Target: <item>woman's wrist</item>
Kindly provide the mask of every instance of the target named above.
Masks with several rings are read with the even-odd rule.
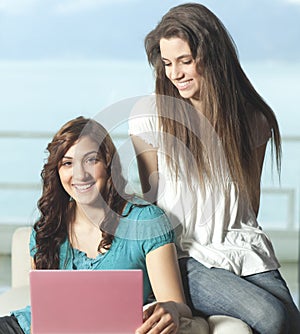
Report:
[[[188,305],[184,303],[175,303],[179,314],[180,316],[181,317],[192,318],[192,312]]]

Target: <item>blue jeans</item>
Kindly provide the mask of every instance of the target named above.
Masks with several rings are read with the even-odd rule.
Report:
[[[278,270],[274,270],[262,273],[241,277],[227,270],[215,268],[208,268],[192,258],[184,258],[179,260],[184,288],[187,300],[187,302],[195,314],[204,316],[217,315],[226,315],[241,319],[249,325],[256,333],[263,334],[295,334],[300,333],[300,313],[292,299],[291,295],[285,281],[281,276]]]

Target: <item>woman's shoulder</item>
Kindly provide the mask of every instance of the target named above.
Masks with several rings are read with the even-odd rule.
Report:
[[[138,220],[147,219],[161,218],[166,216],[164,210],[159,207],[158,206],[147,201],[137,196],[135,196],[127,203],[126,208],[125,214],[129,217],[133,218],[134,217],[138,219]]]
[[[158,116],[156,106],[155,96],[153,95],[140,98],[132,109],[128,120],[129,130],[129,135],[137,136],[143,139],[147,143],[153,146],[157,146],[157,140],[158,124],[159,124],[158,120]]]
[[[127,203],[120,221],[120,225],[117,231],[117,236],[129,238],[148,239],[170,234],[172,237],[173,233],[173,228],[167,216],[163,210],[157,206],[146,201],[138,197],[135,197]]]

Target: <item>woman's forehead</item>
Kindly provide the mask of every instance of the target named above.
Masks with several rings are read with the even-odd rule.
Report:
[[[96,154],[99,150],[99,144],[89,136],[83,136],[78,139],[67,151],[64,156],[73,157],[80,157],[86,155],[86,154],[95,152]]]

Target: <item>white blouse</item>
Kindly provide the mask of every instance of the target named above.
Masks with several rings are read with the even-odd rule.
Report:
[[[207,267],[216,267],[229,270],[240,276],[244,276],[279,268],[279,264],[275,256],[271,242],[258,224],[256,217],[248,201],[242,199],[230,178],[226,176],[226,187],[212,190],[207,184],[205,196],[200,188],[199,181],[194,178],[189,183],[186,178],[187,172],[181,169],[176,180],[173,173],[168,166],[163,146],[160,139],[161,130],[158,125],[158,118],[155,105],[155,96],[140,99],[132,110],[129,120],[129,134],[139,137],[157,149],[159,179],[158,186],[157,204],[166,212],[175,230],[177,238],[176,244],[179,257],[191,256]],[[270,130],[266,121],[260,116],[252,121],[257,147],[265,143],[270,137]],[[170,158],[176,159],[181,167],[180,156]]]

